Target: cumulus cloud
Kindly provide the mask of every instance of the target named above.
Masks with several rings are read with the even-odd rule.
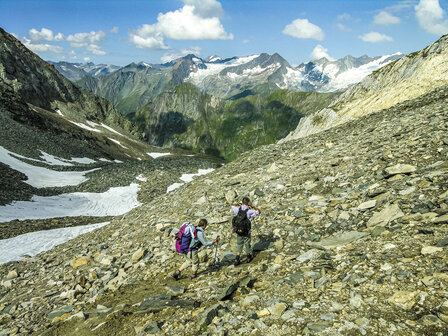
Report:
[[[199,56],[202,50],[201,48],[196,46],[197,47],[191,47],[187,49],[183,49],[178,51],[179,52],[174,52],[170,54],[165,54],[165,55],[161,57],[161,61],[164,63],[170,62],[183,56],[190,55],[188,54],[193,54],[197,56]]]
[[[130,39],[138,48],[169,49],[165,44],[164,38],[168,38],[176,40],[229,40],[233,39],[233,35],[226,32],[218,17],[222,14],[222,8],[220,3],[215,0],[184,0],[185,5],[181,8],[175,11],[159,14],[156,23],[150,25],[145,24],[130,33]]]
[[[330,61],[334,61],[335,59],[328,55],[328,49],[323,47],[322,45],[318,44],[314,49],[310,55],[311,59],[314,60],[325,58],[329,60]]]
[[[92,60],[88,57],[84,57],[83,61],[84,60],[86,62],[88,62]]]
[[[394,16],[391,14],[385,11],[380,11],[374,18],[374,23],[380,25],[384,25],[397,24],[401,21],[399,17]]]
[[[64,36],[61,32],[55,35],[54,34],[52,30],[46,28],[42,28],[40,32],[37,30],[33,28],[29,30],[29,38],[32,44],[33,43],[37,43],[45,41],[62,41],[64,40]]]
[[[57,53],[61,53],[65,50],[61,47],[48,44],[33,43],[30,39],[24,38],[23,41],[24,45],[29,49],[37,53],[42,52]]]
[[[440,7],[439,0],[420,0],[419,4],[414,7],[416,17],[421,27],[430,33],[438,35],[442,35],[448,33],[448,20],[445,11]]]
[[[194,11],[198,16],[206,18],[209,17],[219,17],[223,16],[224,12],[221,3],[215,0],[183,0],[183,1],[186,5],[190,5],[194,7]]]
[[[374,43],[386,41],[390,42],[393,41],[393,38],[384,34],[383,34],[376,32],[372,32],[362,35],[359,36],[360,39],[366,42],[369,42]]]
[[[84,48],[96,55],[104,55],[107,53],[101,49],[100,44],[105,40],[106,34],[100,30],[96,32],[92,31],[89,33],[77,33],[66,37],[66,41],[70,43],[70,46],[77,48]]]
[[[283,31],[283,34],[292,36],[293,37],[301,39],[309,39],[324,40],[324,33],[320,27],[309,22],[308,19],[296,19],[291,23],[287,25]]]
[[[115,26],[110,30],[110,33],[117,34],[119,31],[119,27]]]

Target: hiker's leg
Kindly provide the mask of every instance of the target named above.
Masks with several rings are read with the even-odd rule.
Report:
[[[236,253],[235,266],[239,265],[240,263],[240,255],[243,249],[244,241],[243,237],[239,235],[237,235],[237,243]]]
[[[244,237],[239,235],[237,235],[236,250],[236,254],[238,257],[241,253],[243,249],[244,241]]]
[[[191,256],[190,258],[191,252],[187,252],[189,253],[185,254],[185,260],[184,262],[179,269],[180,272],[187,268],[191,265]]]
[[[245,239],[244,238],[245,249],[247,254],[250,255],[252,254],[251,239],[251,235],[249,234],[248,236],[244,237]]]
[[[190,254],[192,254],[191,260],[192,264],[192,278],[195,278],[197,273],[197,271],[199,267],[199,261],[198,252],[196,251],[194,251]]]

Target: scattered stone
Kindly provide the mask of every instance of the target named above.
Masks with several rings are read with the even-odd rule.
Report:
[[[72,260],[71,262],[70,260],[70,266],[75,269],[87,264],[91,258],[83,256]]]
[[[270,314],[278,318],[280,318],[287,308],[287,305],[284,303],[278,303],[268,308]]]
[[[131,262],[134,263],[138,262],[139,261],[144,257],[148,250],[141,248],[134,252],[134,253],[131,258]]]
[[[392,205],[387,205],[384,209],[379,212],[375,213],[369,220],[367,223],[367,227],[373,227],[378,225],[385,226],[392,221],[401,217],[405,215],[404,214],[401,210],[398,205],[394,204]]]
[[[333,248],[346,245],[357,240],[370,235],[368,234],[370,233],[363,232],[352,231],[348,232],[344,232],[340,234],[326,238],[325,238],[320,241],[316,243],[309,243],[310,246],[312,246],[324,248]]]
[[[443,248],[434,246],[426,246],[422,248],[421,253],[423,255],[428,255],[438,253],[443,251]]]
[[[417,292],[399,291],[387,300],[389,302],[404,310],[411,310],[412,308],[416,303]]]
[[[65,305],[67,306],[64,306],[52,311],[48,316],[49,321],[50,320],[53,320],[54,318],[62,316],[74,310],[74,306],[70,305]]]
[[[377,203],[377,200],[371,200],[367,201],[358,205],[357,209],[360,210],[365,210],[370,209],[375,207]]]
[[[385,173],[386,173],[386,177],[390,177],[399,174],[409,174],[415,172],[417,168],[415,166],[407,164],[396,164],[398,165],[388,167],[384,169]]]

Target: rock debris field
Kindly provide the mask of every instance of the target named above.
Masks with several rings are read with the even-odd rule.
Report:
[[[443,87],[426,95],[306,138],[264,147],[245,153],[236,160],[167,194],[163,193],[123,216],[116,217],[107,225],[36,256],[0,266],[0,335],[357,335],[448,335],[448,162],[448,87]],[[190,281],[188,269],[177,282],[170,276],[183,260],[173,249],[173,235],[183,221],[197,222],[202,216],[209,220],[208,239],[221,235],[218,262],[214,263],[214,249],[204,247],[200,253],[201,269],[198,278]],[[252,263],[233,266],[235,237],[230,234],[230,203],[240,200],[247,194],[263,213],[255,220],[252,238],[257,254]]]

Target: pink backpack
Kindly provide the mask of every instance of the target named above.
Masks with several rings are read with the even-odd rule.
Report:
[[[186,223],[183,223],[178,232],[176,236],[176,249],[178,253],[185,254],[189,252],[190,250],[190,244],[192,239],[197,237],[197,231],[194,225],[189,222],[184,222]]]

